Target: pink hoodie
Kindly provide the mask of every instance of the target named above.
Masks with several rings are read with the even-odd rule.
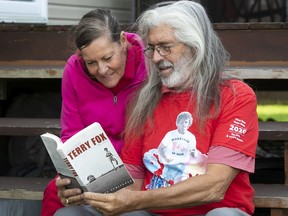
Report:
[[[62,128],[61,137],[63,141],[65,141],[80,130],[94,122],[100,123],[111,140],[111,141],[118,152],[120,151],[123,145],[123,141],[120,136],[120,135],[124,128],[125,118],[125,112],[127,103],[131,97],[131,93],[137,89],[146,77],[146,73],[143,52],[143,47],[137,34],[125,33],[128,40],[132,46],[128,46],[127,54],[127,58],[124,76],[125,82],[125,86],[118,90],[118,91],[115,95],[112,90],[107,88],[100,83],[88,77],[85,71],[85,68],[80,58],[76,54],[70,57],[65,67],[62,82],[62,94],[63,100],[62,104],[61,123]]]

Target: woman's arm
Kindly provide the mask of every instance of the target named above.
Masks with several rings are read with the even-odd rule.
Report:
[[[83,124],[79,111],[79,105],[77,101],[77,92],[75,88],[73,82],[75,81],[72,76],[73,76],[73,69],[75,74],[75,70],[81,70],[73,67],[77,67],[75,65],[71,65],[69,59],[64,69],[64,71],[62,79],[62,101],[61,122],[61,128],[62,126],[61,134],[61,138],[63,142],[64,142],[77,132],[84,128],[85,127]]]

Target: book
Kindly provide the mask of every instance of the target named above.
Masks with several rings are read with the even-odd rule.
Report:
[[[71,179],[71,184],[66,188],[79,188],[86,193],[86,191],[103,193],[111,193],[134,183],[132,178],[105,132],[99,123],[95,122],[77,133],[63,143],[59,137],[50,133],[41,134],[41,138],[54,165],[56,170],[61,178],[67,178]]]

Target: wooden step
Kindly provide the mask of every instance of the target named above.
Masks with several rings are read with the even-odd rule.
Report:
[[[23,65],[18,62],[10,62],[9,65],[5,66],[5,62],[2,62],[0,69],[0,79],[9,79],[28,78],[32,79],[36,78],[47,79],[51,79],[55,78],[58,79],[62,78],[64,63],[62,62],[44,62],[39,61],[37,62],[31,62],[29,66],[29,64]],[[288,62],[256,62],[252,63],[246,62],[231,62],[231,64],[225,72],[225,73],[230,74],[241,77],[243,79],[288,79]]]
[[[52,133],[58,135],[60,134],[61,128],[60,124],[60,120],[56,118],[55,119],[51,118],[52,119],[46,118],[0,118],[0,135],[9,136],[37,136],[42,134],[46,132]]]
[[[51,179],[41,178],[37,178],[15,177],[0,177],[0,199],[14,199],[35,200],[42,200],[43,196],[44,189],[51,180]]]
[[[263,208],[288,208],[288,186],[287,186],[283,184],[254,184],[252,185],[255,190],[255,194],[254,201],[256,207]]]
[[[0,118],[0,135],[19,136],[26,136],[39,135],[43,133],[48,132],[56,134],[60,134],[61,128],[60,124],[60,120],[56,118],[52,119],[46,118]],[[259,122],[259,139],[268,140],[288,140],[288,122],[272,122],[266,121],[268,122]]]
[[[64,67],[64,63],[62,66],[52,65],[42,65],[38,66],[32,65],[27,65],[21,66],[23,65],[15,66],[16,65],[10,66],[0,66],[0,78],[3,79],[16,79],[23,78],[28,79],[26,78],[32,79],[36,78],[45,79],[51,79],[58,78],[56,79],[62,78],[63,69]]]
[[[43,133],[48,132],[56,134],[60,134],[61,128],[60,124],[60,120],[56,118],[52,119],[46,118],[0,118],[0,135],[19,136],[26,136],[39,135]],[[288,140],[288,122],[259,122],[259,139],[268,140]]]
[[[288,140],[288,122],[272,122],[266,121],[264,122],[259,122],[259,139],[262,140]]]
[[[288,186],[287,186],[283,184],[254,184],[252,185],[255,190],[254,203],[256,208],[270,208],[270,216],[287,216],[288,214]]]

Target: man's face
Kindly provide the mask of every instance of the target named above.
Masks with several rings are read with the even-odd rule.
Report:
[[[190,126],[190,122],[189,119],[184,119],[180,120],[180,121],[177,126],[179,131],[183,132],[188,130]]]
[[[169,88],[176,88],[180,86],[184,82],[187,80],[188,76],[191,72],[191,70],[189,66],[193,55],[192,51],[185,44],[177,42],[174,36],[174,30],[166,25],[163,24],[156,27],[150,29],[148,36],[148,46],[155,48],[152,60],[158,70],[160,76],[163,84],[164,85]],[[171,54],[164,56],[160,55],[157,51],[158,46],[166,47],[170,47]]]

